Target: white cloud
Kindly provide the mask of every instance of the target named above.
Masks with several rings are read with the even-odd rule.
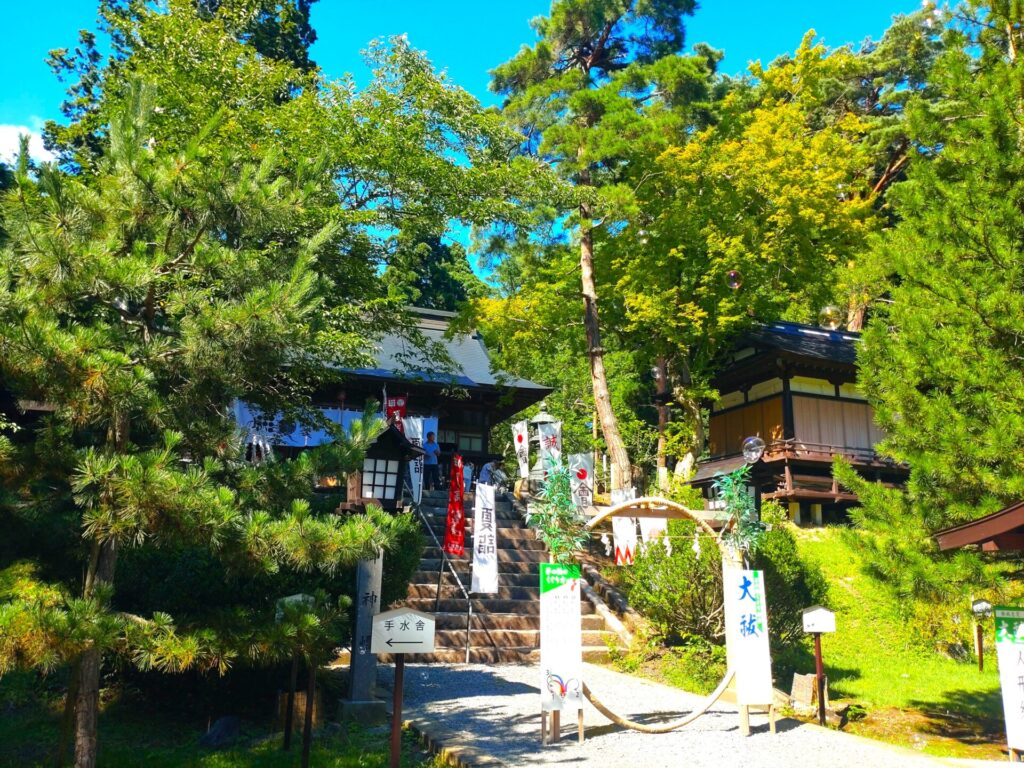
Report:
[[[24,125],[0,124],[0,162],[12,163],[16,158],[19,150],[19,136],[29,134],[29,152],[31,157],[38,161],[50,161],[54,159],[53,154],[44,147],[40,130],[42,121],[36,118],[32,118],[35,128]]]

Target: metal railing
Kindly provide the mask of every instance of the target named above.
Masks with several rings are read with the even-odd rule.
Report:
[[[413,507],[417,513],[439,552],[441,557],[435,603],[435,615],[438,611],[441,595],[441,586],[446,563],[455,579],[458,587],[467,601],[467,617],[465,663],[470,663],[471,639],[471,632],[473,620],[473,609],[472,600],[469,593],[464,586],[458,573],[451,562],[445,555],[442,544],[434,532],[431,524],[422,508],[422,503],[413,501]]]

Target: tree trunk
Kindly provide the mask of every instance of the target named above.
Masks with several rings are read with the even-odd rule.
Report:
[[[610,486],[613,491],[625,488],[631,477],[631,466],[628,454],[618,429],[616,418],[612,409],[603,358],[604,352],[601,342],[596,289],[593,264],[593,238],[589,227],[590,211],[588,205],[580,205],[580,212],[582,223],[580,256],[582,291],[584,302],[584,322],[595,405],[611,461],[611,471]]]
[[[74,659],[71,665],[63,715],[55,762],[56,768],[63,768],[73,736],[75,728],[75,716],[78,693],[81,676],[81,668],[80,657]]]
[[[666,452],[667,448],[666,432],[669,419],[669,410],[667,399],[669,391],[667,362],[664,356],[658,356],[656,363],[656,384],[658,423],[657,462],[657,484],[660,491],[668,491],[669,477]]]
[[[95,768],[97,764],[97,733],[99,709],[99,688],[102,657],[101,649],[94,645],[86,649],[81,655],[79,662],[79,675],[75,717],[75,768]],[[99,585],[112,583],[116,561],[116,545],[113,539],[95,544],[86,575],[85,597],[93,597]]]

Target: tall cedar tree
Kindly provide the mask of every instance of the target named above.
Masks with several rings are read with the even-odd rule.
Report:
[[[492,88],[506,97],[504,112],[523,129],[525,151],[535,152],[556,165],[561,175],[580,189],[574,224],[579,230],[579,259],[587,349],[596,411],[612,464],[611,488],[623,488],[631,483],[631,462],[611,403],[598,310],[594,230],[628,204],[629,191],[620,185],[619,169],[632,141],[641,143],[650,129],[643,106],[649,101],[670,100],[688,81],[690,73],[677,55],[684,42],[683,16],[693,12],[694,0],[555,0],[549,17],[540,17],[532,23],[541,40],[494,70]]]
[[[1024,333],[1024,158],[1021,119],[1024,109],[1024,61],[1020,57],[1024,17],[1018,3],[964,4],[946,19],[946,48],[929,78],[940,99],[911,98],[907,107],[907,122],[915,150],[910,156],[908,178],[891,189],[888,200],[898,223],[876,242],[867,267],[888,278],[888,294],[872,308],[858,357],[861,383],[887,436],[880,449],[911,467],[906,493],[869,491],[847,470],[842,477],[865,495],[855,520],[882,537],[873,558],[875,570],[910,594],[947,600],[949,588],[968,583],[969,569],[946,569],[928,535],[937,529],[984,515],[1024,496],[1024,369],[1019,352]]]

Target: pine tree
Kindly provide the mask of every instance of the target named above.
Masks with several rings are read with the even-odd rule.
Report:
[[[632,152],[650,150],[677,120],[670,107],[675,103],[698,101],[707,85],[708,57],[702,54],[692,58],[677,56],[684,40],[683,16],[693,12],[694,0],[647,1],[561,0],[552,4],[551,15],[532,22],[540,38],[533,47],[524,47],[514,58],[494,70],[492,89],[506,96],[504,113],[522,129],[524,150],[555,163],[561,175],[578,187],[579,195],[571,223],[578,231],[583,317],[595,408],[612,463],[612,489],[631,484],[631,464],[611,401],[598,306],[598,264],[595,258],[595,234],[602,226],[621,219],[630,206],[631,192],[622,175]]]
[[[877,570],[915,594],[946,599],[945,588],[964,579],[933,565],[941,561],[927,535],[940,528],[984,515],[1024,496],[1024,460],[1019,447],[1024,436],[1024,369],[1018,352],[1024,328],[1024,225],[1020,213],[1024,198],[1024,137],[1019,126],[1024,107],[1024,66],[1018,54],[1022,41],[1020,8],[1013,3],[968,3],[946,18],[946,46],[929,79],[939,99],[911,98],[906,111],[913,147],[906,180],[892,187],[887,200],[898,223],[876,242],[865,268],[886,276],[890,289],[873,307],[858,357],[861,385],[875,407],[877,422],[888,434],[880,450],[910,466],[911,473],[905,496],[877,493],[863,495],[856,521],[882,538],[873,559]],[[897,524],[894,508],[910,519]]]

